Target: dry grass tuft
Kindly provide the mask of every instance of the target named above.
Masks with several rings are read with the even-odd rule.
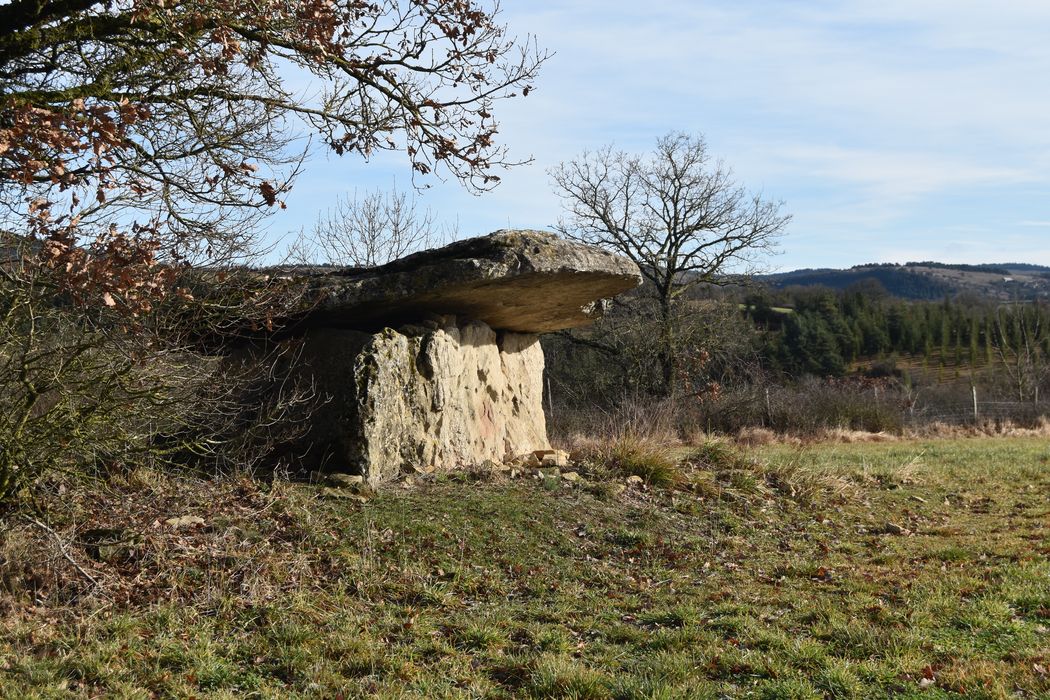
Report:
[[[774,444],[781,442],[784,436],[779,435],[773,430],[763,427],[749,427],[740,429],[735,437],[736,444],[752,447]]]
[[[777,495],[788,498],[804,505],[812,505],[844,501],[856,489],[850,482],[821,470],[805,466],[805,449],[799,448],[789,459],[774,461],[754,459],[733,444],[722,440],[713,439],[699,445],[687,462],[693,467],[688,477],[694,491],[741,497],[757,496],[766,497]]]
[[[848,500],[856,485],[838,476],[805,464],[805,449],[798,439],[785,441],[777,435],[778,444],[794,444],[797,449],[786,458],[774,460],[755,459],[741,448],[740,441],[697,434],[690,440],[691,446],[685,450],[679,443],[660,437],[625,431],[611,437],[574,436],[562,444],[596,481],[636,475],[652,486],[685,489],[697,494],[723,500],[745,501],[783,497],[807,506]],[[837,439],[858,442],[881,441],[880,437],[854,436],[843,431]],[[758,440],[769,440],[772,431],[756,432]]]
[[[595,475],[638,476],[652,486],[674,486],[682,480],[675,452],[675,445],[665,440],[628,431],[611,439],[575,438],[570,452],[575,460],[587,465]]]
[[[853,498],[857,490],[855,484],[844,478],[807,465],[803,451],[799,450],[791,458],[784,461],[763,461],[758,463],[758,470],[767,484],[776,492],[802,504],[810,506],[844,502]]]
[[[587,435],[575,434],[560,442],[559,446],[569,451],[574,460],[585,465],[591,476],[599,478],[638,476],[650,485],[668,487],[680,483],[682,477],[676,452],[681,445],[675,425],[673,407],[665,401],[651,404],[628,403],[622,406],[614,413],[607,416],[598,429]]]
[[[1043,416],[1033,425],[1024,426],[1008,419],[985,419],[976,424],[952,424],[940,422],[933,422],[916,426],[908,430],[906,436],[910,438],[927,439],[951,439],[971,437],[1050,437],[1050,418]]]
[[[820,442],[832,442],[848,444],[861,443],[870,443],[893,442],[901,439],[896,435],[884,432],[874,432],[855,430],[843,428],[831,428],[820,431],[813,441]]]

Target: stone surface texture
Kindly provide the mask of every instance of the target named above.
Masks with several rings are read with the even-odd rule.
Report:
[[[602,311],[600,302],[641,284],[639,268],[627,259],[595,247],[568,241],[546,232],[526,230],[500,230],[489,235],[456,242],[442,248],[421,252],[371,270],[311,268],[294,272],[311,276],[315,305],[303,319],[306,325],[354,328],[375,328],[420,319],[424,313],[453,314],[460,318],[482,321],[492,328],[527,333],[541,333],[589,324]]]
[[[448,470],[482,463],[488,460],[499,462],[540,449],[549,449],[542,403],[543,353],[536,335],[494,330],[480,321],[457,322],[451,315],[423,326],[413,326],[397,331],[389,328],[374,334],[342,329],[318,329],[308,335],[303,354],[320,388],[331,398],[315,418],[313,441],[317,452],[324,455],[326,470],[359,473],[372,484],[393,479],[407,466]]]
[[[390,480],[407,470],[446,470],[490,462],[499,463],[549,449],[543,410],[543,353],[536,334],[587,324],[602,310],[601,301],[638,285],[642,277],[633,262],[597,248],[567,241],[546,232],[506,230],[416,254],[375,269],[294,268],[290,274],[307,275],[312,305],[294,325],[304,336],[303,360],[320,393],[329,399],[312,420],[311,451],[323,470],[361,475],[370,485]],[[543,463],[567,464],[567,456],[549,452]]]

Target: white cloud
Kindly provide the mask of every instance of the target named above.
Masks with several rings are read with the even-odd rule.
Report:
[[[588,148],[612,142],[628,150],[648,150],[656,136],[672,129],[705,132],[713,152],[725,158],[745,184],[786,201],[795,218],[784,257],[799,265],[860,262],[886,245],[913,246],[928,253],[985,255],[999,252],[1019,259],[1047,253],[1032,237],[1043,236],[1046,194],[1050,187],[1050,91],[1043,86],[1050,69],[1050,3],[1043,0],[817,0],[805,3],[723,0],[661,0],[649,4],[612,0],[532,0],[504,5],[504,20],[515,34],[536,33],[541,45],[556,52],[529,98],[499,105],[502,138],[517,156],[535,156],[535,164],[508,172],[500,189],[479,199],[463,194],[455,183],[436,186],[423,197],[446,218],[459,218],[464,236],[505,225],[549,225],[557,219],[559,204],[549,188],[545,169]],[[303,185],[313,203],[339,187],[388,182],[394,172],[405,187],[409,172],[395,159],[351,170],[351,175],[333,179],[330,167]],[[963,223],[998,241],[998,247],[952,246]],[[965,196],[965,214],[949,199]],[[1018,246],[1014,255],[1000,249],[1005,244]],[[850,231],[850,244],[842,247],[843,231]]]
[[[942,190],[984,184],[1012,184],[1039,180],[1033,174],[1023,169],[1004,166],[986,166],[938,154],[905,151],[895,152],[817,144],[813,145],[785,146],[771,149],[768,154],[785,172],[803,172],[810,176],[862,186],[871,196],[883,199],[911,199]]]

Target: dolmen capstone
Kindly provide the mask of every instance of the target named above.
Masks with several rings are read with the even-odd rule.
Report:
[[[301,362],[326,400],[311,421],[311,451],[324,470],[359,474],[372,484],[393,478],[405,471],[445,470],[492,461],[501,462],[549,448],[543,406],[543,353],[537,334],[588,324],[601,313],[604,301],[641,283],[640,273],[634,262],[598,248],[561,239],[550,233],[525,230],[501,230],[486,236],[456,242],[442,248],[414,254],[375,269],[331,268],[310,272],[311,309],[299,323],[304,337]]]

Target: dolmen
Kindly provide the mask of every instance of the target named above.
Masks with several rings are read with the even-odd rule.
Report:
[[[299,322],[303,337],[302,365],[326,400],[311,421],[310,450],[324,470],[362,475],[371,485],[392,479],[406,471],[448,470],[491,461],[499,463],[549,448],[543,405],[544,356],[537,334],[586,325],[602,313],[605,300],[639,285],[642,278],[635,263],[599,248],[564,240],[550,233],[527,230],[500,230],[490,235],[459,241],[438,249],[414,254],[377,268],[316,268],[309,272],[311,309]]]

